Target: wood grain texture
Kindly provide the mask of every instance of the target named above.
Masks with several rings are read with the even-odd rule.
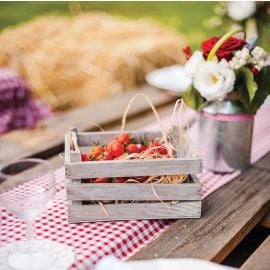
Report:
[[[161,200],[165,200],[169,201],[174,200],[183,200],[187,201],[196,200],[201,200],[200,189],[201,191],[201,183],[192,183],[170,184],[127,184],[107,183],[109,184],[87,183],[83,184],[79,183],[75,183],[69,182],[67,185],[67,200],[84,200],[88,201],[97,200],[147,200],[151,201]]]
[[[245,262],[241,267],[241,270],[255,270],[253,269],[260,270],[269,270],[270,268],[270,258],[269,254],[270,250],[270,236],[268,236],[260,246],[256,250]]]
[[[261,159],[254,165],[255,167],[263,169],[268,170],[270,171],[270,153],[269,153],[265,155],[263,159]]]
[[[85,205],[71,204],[68,208],[68,212],[69,222],[87,222],[98,221],[121,220],[151,219],[160,219],[164,218],[168,219],[185,218],[200,218],[201,214],[201,201],[190,201],[188,202],[179,202],[172,205],[169,203],[155,202],[157,203],[136,203],[114,204],[104,204],[105,212],[100,205]]]
[[[144,259],[152,259],[158,257],[162,257],[179,258],[183,257],[200,258],[217,262],[221,262],[261,219],[266,214],[270,207],[270,176],[269,171],[251,167],[244,172],[234,180],[210,195],[203,202],[203,209],[202,218],[197,220],[179,220],[171,225],[159,238],[149,244],[132,257],[131,260]]]
[[[196,174],[202,172],[202,158],[173,158],[171,159],[156,159],[138,160],[139,159],[128,160],[97,161],[75,162],[65,163],[66,177],[70,179],[92,178],[103,177],[110,177],[143,176],[168,175],[191,174]]]
[[[259,160],[255,165],[257,167],[262,169],[269,170],[270,172],[270,153],[268,153],[264,158]],[[260,224],[260,225],[266,228],[269,228],[270,230],[270,210],[261,221]]]
[[[113,96],[108,99],[91,106],[76,109],[68,112],[56,114],[55,117],[42,121],[35,129],[20,130],[11,132],[0,137],[0,147],[1,151],[0,156],[0,163],[27,157],[38,157],[47,158],[59,152],[63,151],[64,138],[64,134],[74,122],[81,120],[88,120],[99,124],[103,126],[114,123],[119,120],[120,120],[129,101],[136,93],[143,93],[151,97],[153,104],[158,107],[162,105],[175,101],[175,98],[166,94],[165,92],[159,91],[149,86],[146,86],[139,89]],[[130,116],[133,117],[144,112],[149,111],[149,106],[147,102],[143,100],[134,101],[134,107],[133,105],[130,111]],[[80,122],[76,124],[79,130],[95,130],[96,128],[92,125],[86,122]]]
[[[266,228],[269,228],[270,230],[270,212],[268,212],[261,221],[260,224],[262,226]]]

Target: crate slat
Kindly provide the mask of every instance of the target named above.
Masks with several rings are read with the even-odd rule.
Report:
[[[166,219],[189,218],[201,218],[201,201],[187,201],[183,202],[179,202],[171,206],[169,203],[136,203],[114,204],[104,204],[104,206],[108,215],[105,214],[100,205],[82,205],[74,204],[70,205],[68,210],[69,222],[75,223],[76,222],[87,222],[100,221],[123,220],[150,219]]]
[[[76,162],[81,161],[81,157],[80,152],[76,151],[70,149],[70,135],[71,134],[67,133],[65,135],[65,163],[72,162]]]
[[[165,159],[143,160],[124,160],[102,161],[74,162],[66,163],[66,177],[71,179],[86,178],[109,177],[144,176],[167,175],[192,174],[202,173],[202,162],[201,158],[173,158],[171,159]]]
[[[88,201],[97,200],[146,200],[154,201],[163,200],[184,200],[189,201],[196,200],[200,200],[200,195],[201,185],[192,183],[178,184],[124,184],[110,183],[106,184],[88,183],[84,184],[76,183],[67,183],[67,200],[84,200]]]

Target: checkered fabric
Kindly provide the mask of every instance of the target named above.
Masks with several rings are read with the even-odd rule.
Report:
[[[31,100],[31,93],[30,89],[24,80],[18,75],[6,69],[0,68],[0,130],[0,134],[4,133],[11,130],[21,128],[30,128],[34,126],[38,120],[40,120],[49,116],[52,114],[49,108],[46,104],[39,100]]]
[[[101,258],[106,255],[113,254],[119,258],[125,260],[131,256],[151,241],[158,237],[174,221],[162,220],[155,220],[149,221],[145,220],[114,222],[104,222],[73,224],[69,224],[67,220],[67,210],[64,171],[63,167],[55,171],[57,182],[57,194],[52,206],[46,211],[36,223],[36,234],[38,239],[45,238],[71,246],[76,254],[76,260],[69,270],[82,269],[92,269],[94,264]],[[254,137],[252,151],[252,161],[254,162],[270,150],[270,122],[266,116],[270,114],[270,108],[263,108],[257,114],[255,118]],[[5,244],[17,240],[25,239],[25,226],[23,222],[15,218],[4,209],[1,210],[1,244]],[[241,172],[236,172],[232,174],[221,175],[206,171],[199,177],[203,185],[202,193],[203,198],[231,180]],[[192,138],[197,134],[196,124],[190,131]]]

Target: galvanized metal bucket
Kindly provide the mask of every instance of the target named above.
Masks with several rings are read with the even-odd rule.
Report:
[[[209,103],[200,113],[200,131],[199,150],[203,159],[204,167],[212,171],[222,173],[227,173],[246,168],[250,165],[251,146],[252,140],[254,115],[245,114],[241,103],[227,100],[227,101]]]

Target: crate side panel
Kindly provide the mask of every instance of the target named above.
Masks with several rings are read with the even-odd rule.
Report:
[[[105,211],[100,205],[73,205],[69,206],[68,212],[69,222],[75,223],[76,222],[89,222],[100,221],[123,220],[148,219],[167,219],[190,218],[201,218],[201,201],[191,201],[189,202],[179,202],[172,205],[163,203],[137,203],[115,204],[104,204]]]
[[[200,192],[200,185],[188,183],[176,184],[119,184],[115,183],[107,184],[99,184],[97,183],[89,184],[67,183],[67,198],[70,200],[149,200],[153,201],[166,200],[168,201],[173,200],[185,200],[189,201],[201,199]]]
[[[68,163],[66,165],[66,176],[71,179],[86,178],[107,177],[144,176],[167,175],[192,174],[200,173],[202,170],[202,160],[199,158],[190,159],[184,158],[174,158],[172,159],[166,159],[144,160],[125,160],[103,161],[76,162]]]

